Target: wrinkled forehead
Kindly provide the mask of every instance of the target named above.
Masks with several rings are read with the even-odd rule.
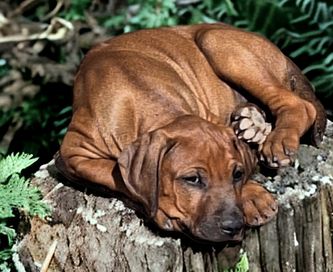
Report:
[[[188,166],[192,165],[198,168],[200,165],[207,166],[207,164],[214,164],[226,167],[239,159],[239,153],[236,146],[234,138],[229,135],[229,133],[225,133],[222,131],[208,131],[199,135],[189,135],[177,138],[174,146],[168,154],[168,157],[171,161],[180,165],[185,164]]]

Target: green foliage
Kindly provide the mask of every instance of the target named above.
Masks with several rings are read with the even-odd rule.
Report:
[[[246,253],[243,253],[240,258],[240,260],[237,264],[235,268],[235,272],[248,272],[249,270],[249,264],[248,259]]]
[[[131,31],[135,29],[146,28],[154,28],[159,27],[165,25],[174,25],[178,22],[175,16],[177,11],[175,3],[173,0],[150,0],[146,1],[142,0],[140,1],[129,1],[136,4],[139,9],[139,12],[133,16],[129,17],[127,25],[125,27],[125,32]]]
[[[164,1],[156,0],[145,1],[141,0],[129,0],[129,8],[120,10],[117,15],[102,20],[103,26],[111,28],[114,33],[133,31],[137,29],[185,24],[224,22],[256,32],[263,34],[276,44],[301,67],[303,71],[310,79],[318,91],[328,96],[333,95],[333,3],[329,1],[319,0],[250,0],[246,1],[240,0],[204,0],[194,4],[186,5],[176,5],[174,0],[168,0]]]
[[[33,187],[29,186],[29,180],[21,176],[20,173],[26,168],[38,160],[30,155],[21,153],[23,154],[12,154],[0,159],[0,249],[0,270],[5,272],[8,267],[9,260],[12,254],[11,247],[13,246],[16,233],[13,223],[13,219],[15,219],[15,212],[19,210],[31,216],[37,215],[44,219],[49,213],[49,208],[45,203],[41,202],[41,195],[38,189]]]
[[[57,87],[50,84],[46,87],[32,99],[25,99],[20,106],[6,110],[0,110],[0,138],[9,126],[15,126],[19,123],[22,124],[17,132],[11,144],[8,148],[10,152],[25,152],[40,157],[42,161],[49,161],[50,157],[56,152],[59,147],[59,143],[65,134],[71,115],[71,106],[67,105],[72,94],[70,87],[66,88],[62,87],[59,91]],[[7,154],[7,150],[0,150],[0,153]]]
[[[69,8],[63,15],[65,19],[73,21],[86,19],[85,18],[85,10],[90,6],[91,2],[91,0],[71,0]]]
[[[22,170],[28,167],[38,160],[36,158],[32,158],[32,155],[24,154],[12,154],[0,160],[0,185],[1,185],[7,181],[8,177],[12,176],[14,174],[21,173]],[[0,212],[0,216],[1,218],[1,214]]]
[[[224,272],[248,272],[249,270],[249,264],[246,252],[242,252],[241,250],[240,258],[238,262],[235,266],[234,268],[226,269],[225,268]]]
[[[130,10],[128,13],[126,9],[122,9],[120,13],[115,16],[108,18],[102,23],[104,27],[111,27],[122,28],[124,32],[128,32],[144,28],[155,28],[163,26],[170,26],[178,24],[178,17],[177,8],[174,0],[129,0],[128,3],[130,6]]]

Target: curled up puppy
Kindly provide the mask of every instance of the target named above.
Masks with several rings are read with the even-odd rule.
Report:
[[[244,226],[259,226],[271,220],[277,212],[277,203],[272,195],[250,177],[257,163],[257,156],[269,167],[282,167],[290,164],[299,146],[300,138],[307,132],[311,133],[314,144],[320,143],[325,125],[325,111],[315,96],[309,82],[291,60],[284,56],[279,49],[263,37],[223,24],[203,24],[188,26],[143,30],[115,37],[94,47],[83,60],[75,78],[74,91],[73,116],[56,161],[57,167],[65,177],[76,182],[87,181],[105,186],[113,191],[119,192],[141,205],[147,218],[155,222],[161,229],[182,232],[197,239],[215,242],[242,240]],[[274,119],[273,125],[266,123],[262,105]],[[258,105],[251,102],[258,101]]]

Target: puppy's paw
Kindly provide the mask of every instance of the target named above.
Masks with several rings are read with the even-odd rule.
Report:
[[[296,130],[289,128],[284,128],[282,129],[276,128],[267,138],[262,147],[263,148],[258,149],[261,151],[260,161],[265,161],[266,165],[270,167],[275,168],[283,166],[287,166],[293,163],[295,155],[298,149],[299,145],[299,138]]]
[[[253,104],[248,103],[243,106],[239,107],[231,116],[231,123],[234,130],[238,138],[248,143],[255,143],[261,146],[266,139],[272,128],[271,124],[265,122],[266,115],[263,111]]]
[[[242,189],[241,200],[241,205],[244,213],[245,221],[247,225],[253,227],[262,225],[268,223],[276,215],[278,210],[278,206],[277,202],[274,198],[271,193],[270,193],[258,183],[253,181],[249,180]]]

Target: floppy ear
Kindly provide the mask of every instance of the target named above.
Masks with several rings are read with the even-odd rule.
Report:
[[[143,205],[148,216],[154,217],[157,211],[158,205],[159,188],[160,170],[162,161],[165,154],[171,145],[170,140],[159,130],[157,130],[143,135],[134,142],[121,153],[118,159],[119,168],[126,187],[134,198],[137,201]]]
[[[242,141],[238,139],[235,139],[234,141],[234,145],[240,154],[242,160],[245,168],[246,174],[249,177],[253,172],[257,163],[257,158],[255,154],[255,151],[250,148],[247,144]]]

